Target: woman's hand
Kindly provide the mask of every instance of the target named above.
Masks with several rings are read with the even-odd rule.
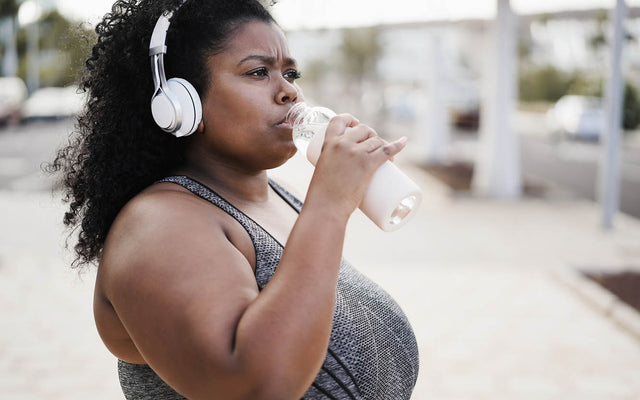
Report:
[[[374,172],[385,162],[391,159],[405,147],[406,141],[404,137],[393,142],[389,143],[380,138],[372,128],[362,124],[353,116],[346,114],[341,114],[331,120],[326,130],[324,142],[311,183],[305,204],[319,205],[346,219],[359,205],[368,187]]]

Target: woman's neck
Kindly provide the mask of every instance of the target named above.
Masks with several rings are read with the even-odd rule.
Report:
[[[204,184],[213,189],[219,194],[230,201],[235,202],[263,202],[267,200],[269,193],[268,178],[265,170],[255,171],[251,171],[243,170],[227,163],[212,159],[200,159],[196,161],[192,160],[183,167],[178,170],[177,173],[186,175]]]

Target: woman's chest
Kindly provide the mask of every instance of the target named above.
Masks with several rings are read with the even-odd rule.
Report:
[[[283,246],[285,245],[298,217],[298,213],[287,203],[277,196],[272,196],[266,203],[241,206],[240,210],[257,224],[276,241]]]

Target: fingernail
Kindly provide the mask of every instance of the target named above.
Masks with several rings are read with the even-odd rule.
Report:
[[[408,138],[406,136],[402,136],[398,141],[399,143],[404,144],[407,142]]]

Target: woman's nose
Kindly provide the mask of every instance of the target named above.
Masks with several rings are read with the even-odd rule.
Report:
[[[291,102],[296,102],[298,97],[298,90],[294,84],[286,80],[285,79],[279,90],[276,96],[276,102],[280,104],[285,104]]]

